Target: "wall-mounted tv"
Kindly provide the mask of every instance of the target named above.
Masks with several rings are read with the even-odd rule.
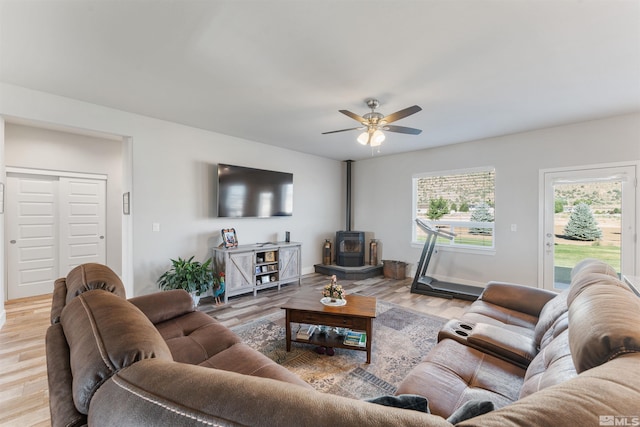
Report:
[[[218,185],[217,189],[218,203],[217,207],[218,217],[257,217],[262,218],[280,216],[291,216],[293,212],[293,173],[288,173],[224,164],[218,164]]]

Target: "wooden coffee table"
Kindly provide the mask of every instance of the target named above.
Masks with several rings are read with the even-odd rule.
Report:
[[[356,295],[346,295],[347,304],[343,306],[325,306],[320,301],[321,297],[320,292],[298,294],[284,304],[281,308],[286,310],[286,350],[291,351],[291,341],[314,344],[319,346],[343,348],[353,350],[366,351],[366,363],[370,363],[373,337],[373,320],[376,316],[376,298]],[[299,340],[292,336],[291,322],[312,325],[324,325],[332,327],[341,327],[354,330],[365,331],[367,336],[366,347],[357,347],[343,344],[344,337],[339,337],[334,332],[321,334],[317,330],[309,340]]]

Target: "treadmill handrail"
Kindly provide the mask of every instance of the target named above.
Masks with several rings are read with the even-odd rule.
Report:
[[[452,232],[438,229],[431,226],[430,224],[419,218],[416,218],[415,220],[418,226],[424,230],[425,232],[433,234],[439,237],[443,237],[452,240],[456,237],[456,234]]]

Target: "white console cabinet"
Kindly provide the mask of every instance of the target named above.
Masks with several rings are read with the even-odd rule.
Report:
[[[300,285],[301,271],[301,244],[293,242],[279,242],[263,244],[243,245],[233,248],[213,248],[213,272],[218,275],[221,271],[225,273],[225,289],[224,298],[225,304],[231,296],[253,292],[255,297],[258,290],[274,287],[287,283],[297,281]]]

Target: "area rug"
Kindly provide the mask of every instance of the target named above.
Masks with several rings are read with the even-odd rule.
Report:
[[[369,398],[395,393],[397,387],[411,369],[420,362],[436,342],[437,334],[444,324],[446,319],[417,312],[383,301],[377,301],[377,316],[374,322],[374,338],[371,364],[366,364],[366,352],[335,348],[335,356],[317,354],[313,345],[293,342],[290,353],[285,350],[285,326],[284,313],[278,313],[231,329],[247,344],[296,374],[319,391],[359,399]]]

